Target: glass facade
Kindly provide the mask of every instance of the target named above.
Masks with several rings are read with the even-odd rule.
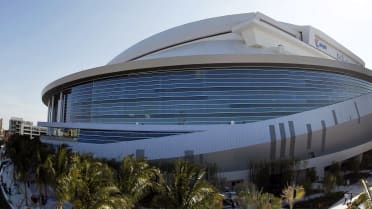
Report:
[[[297,113],[344,101],[372,91],[372,84],[367,81],[346,75],[315,70],[276,68],[204,68],[196,69],[141,72],[143,73],[129,73],[123,76],[98,80],[72,87],[64,101],[64,121],[71,122],[120,123],[127,124],[231,124],[248,123]]]
[[[102,130],[98,130],[80,129],[79,138],[79,142],[84,143],[90,143],[99,144],[112,143],[125,141],[142,140],[140,139],[155,138],[182,134],[191,133],[189,132],[174,132],[146,131],[124,131]]]

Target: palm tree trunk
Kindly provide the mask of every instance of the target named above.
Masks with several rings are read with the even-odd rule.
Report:
[[[39,196],[39,208],[42,209],[43,204],[42,203],[42,198],[40,193]]]
[[[12,174],[13,178],[13,182],[16,182],[17,178],[16,180],[16,170],[13,162],[13,176]]]
[[[39,187],[39,208],[42,209],[43,207],[42,195],[43,191],[42,192],[43,188],[42,190],[43,186],[41,184]]]
[[[49,201],[48,200],[48,184],[44,184],[44,194],[45,202]]]
[[[47,192],[48,188],[48,186],[46,183],[44,186],[44,192],[45,200],[49,199],[48,198],[48,190]]]
[[[28,207],[28,201],[27,192],[27,188],[26,181],[24,181],[24,188],[25,198],[26,204]]]
[[[61,202],[59,200],[57,203],[57,209],[63,209],[63,206]]]

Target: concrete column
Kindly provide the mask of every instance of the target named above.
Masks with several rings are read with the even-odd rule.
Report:
[[[50,105],[51,102],[49,98],[48,103],[48,109],[47,122],[50,122],[51,112],[51,103]]]
[[[64,93],[60,92],[60,98],[58,102],[57,117],[57,122],[61,122],[62,120],[62,106],[63,94]]]
[[[54,116],[53,118],[54,113],[53,115],[54,111],[54,94],[51,99],[51,109],[50,113],[51,113],[50,117],[50,121],[48,122],[54,122]]]
[[[315,167],[316,173],[319,178],[319,180],[322,180],[324,177],[324,166],[320,165],[319,165]]]
[[[65,107],[64,104],[65,106],[65,97],[63,93],[64,92],[61,92],[61,96],[60,103],[61,101],[61,106],[60,110],[61,108],[60,122],[64,122]]]
[[[356,156],[356,157],[359,163],[361,163],[363,158],[363,153],[360,154]]]

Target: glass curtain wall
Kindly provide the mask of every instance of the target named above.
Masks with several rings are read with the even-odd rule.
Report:
[[[248,123],[298,113],[343,101],[368,93],[372,91],[372,85],[367,81],[346,75],[329,72],[302,69],[268,68],[221,68],[209,69],[198,69],[159,71],[155,71],[140,73],[130,73],[124,76],[94,81],[73,87],[68,96],[69,100],[66,104],[65,121],[70,122],[86,122],[109,123],[141,124],[231,124]]]

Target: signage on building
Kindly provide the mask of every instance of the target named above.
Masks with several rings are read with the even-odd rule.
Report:
[[[318,37],[315,37],[314,41],[315,43],[315,47],[320,50],[324,52],[337,60],[343,62],[345,62],[353,64],[358,64],[350,58],[350,57],[343,53],[339,50],[334,47]]]

